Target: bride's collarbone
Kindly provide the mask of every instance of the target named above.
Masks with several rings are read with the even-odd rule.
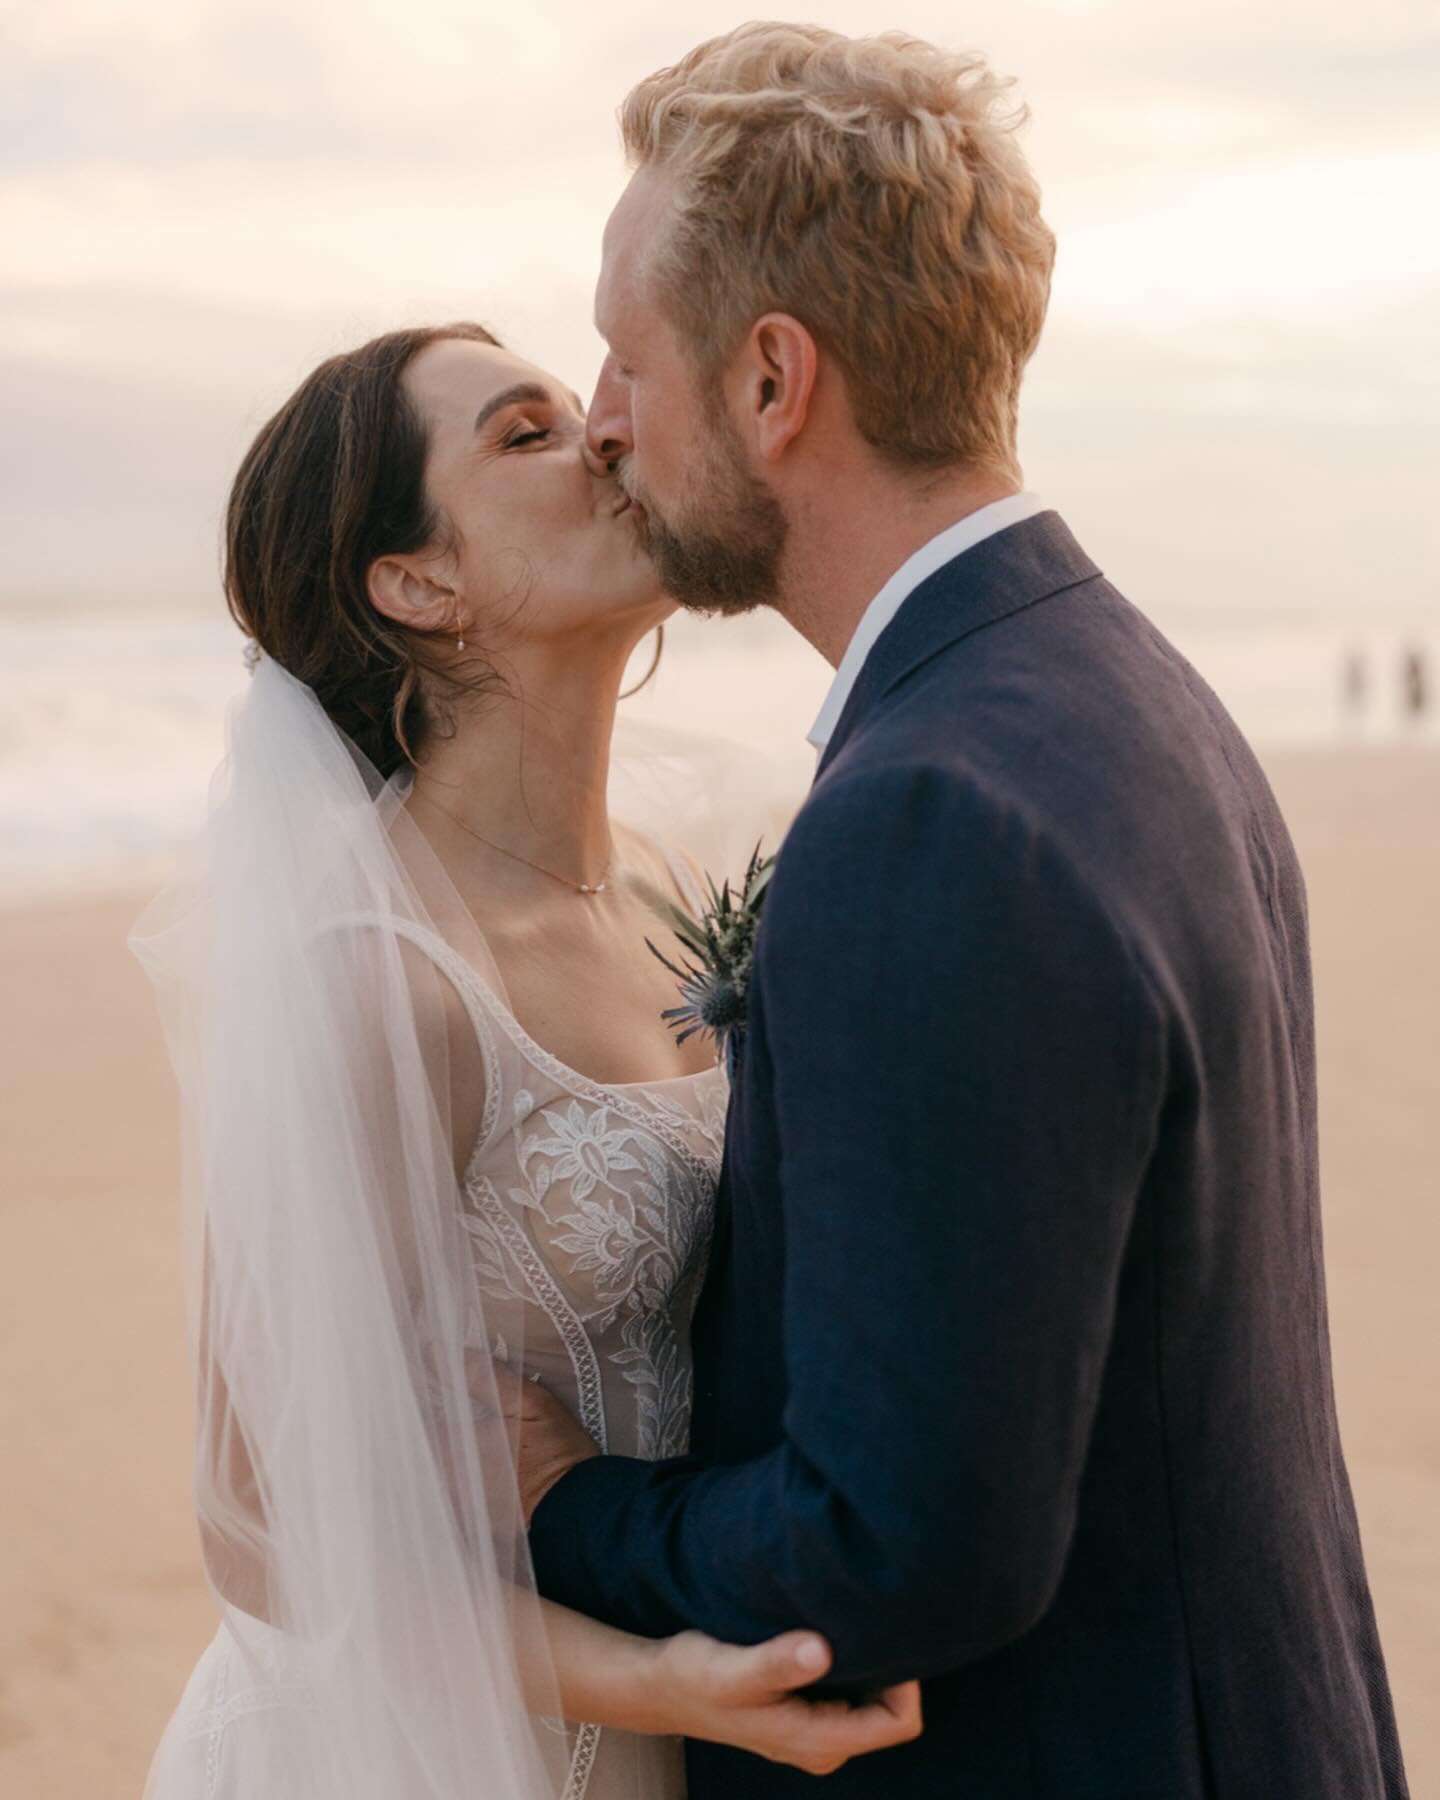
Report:
[[[574,904],[587,909],[578,919],[548,906],[486,929],[513,1015],[527,1036],[563,1065],[602,1085],[660,1081],[703,1071],[712,1061],[699,1037],[680,1047],[660,1015],[678,1002],[677,983],[647,947],[647,937],[664,949],[665,926],[632,898],[619,893],[587,902],[576,896]]]

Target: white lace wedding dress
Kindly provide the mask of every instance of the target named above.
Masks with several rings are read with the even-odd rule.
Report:
[[[532,1040],[483,979],[439,937],[412,927],[405,932],[440,968],[461,996],[484,1053],[487,1076],[485,1118],[463,1181],[463,1225],[492,1351],[505,1359],[522,1343],[524,1369],[567,1403],[603,1450],[647,1459],[671,1456],[686,1448],[691,1392],[688,1328],[709,1242],[728,1094],[722,1070],[624,1086],[599,1084],[567,1067]],[[228,1752],[239,1733],[285,1734],[287,1713],[306,1704],[303,1686],[288,1678],[282,1635],[243,1616],[222,1629],[201,1657],[157,1754],[151,1780],[155,1790],[207,1800],[270,1800],[227,1783]],[[685,1790],[680,1743],[585,1725],[565,1728],[569,1732],[571,1769],[565,1800],[678,1800]],[[476,1800],[487,1793],[483,1772],[477,1772]]]

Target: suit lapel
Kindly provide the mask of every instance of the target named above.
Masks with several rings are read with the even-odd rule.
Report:
[[[909,673],[948,646],[1061,591],[1100,574],[1054,511],[1039,514],[992,536],[939,569],[908,596],[867,657],[817,769],[817,781],[868,710]]]

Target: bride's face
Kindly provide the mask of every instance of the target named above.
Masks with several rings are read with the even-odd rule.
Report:
[[[440,559],[444,577],[480,645],[565,637],[600,627],[619,631],[636,642],[674,609],[663,595],[625,494],[607,473],[597,473],[585,450],[584,411],[577,396],[542,370],[498,347],[462,340],[441,340],[417,354],[404,375],[404,386],[427,431],[426,490],[447,527]]]

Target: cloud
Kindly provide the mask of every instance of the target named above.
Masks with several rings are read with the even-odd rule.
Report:
[[[1432,501],[1440,481],[1440,353],[1417,359],[1406,352],[1440,307],[1440,285],[1395,304],[1370,328],[1315,331],[1240,319],[1207,336],[1185,331],[1152,335],[1082,323],[1062,323],[1048,335],[1032,369],[1022,410],[1021,453],[1028,483],[1059,504],[1108,574],[1167,626],[1187,618],[1237,622],[1294,615],[1377,621],[1440,616],[1440,522]]]
[[[1440,342],[1432,323],[1440,313],[1439,278],[1370,307],[1321,321],[1244,311],[1214,317],[1202,332],[1181,323],[1147,331],[1131,327],[1121,316],[1098,320],[1075,314],[1052,319],[1029,375],[1026,407],[1032,413],[1102,415],[1117,412],[1128,418],[1213,417],[1246,421],[1262,414],[1303,425],[1324,422],[1339,432],[1350,424],[1431,432],[1440,413]]]
[[[617,154],[613,110],[628,77],[606,67],[607,27],[576,7],[559,9],[564,27],[547,34],[531,10],[485,9],[433,0],[416,9],[316,0],[300,9],[272,0],[197,0],[180,26],[172,8],[151,2],[102,9],[47,6],[0,17],[0,96],[4,103],[0,143],[10,170],[121,170],[162,179],[175,173],[178,150],[185,169],[243,167],[264,177],[277,170],[304,177],[453,167],[458,177],[474,155],[545,164],[572,159],[602,140],[607,153]],[[608,105],[574,105],[575,96],[602,94],[608,76],[613,96]]]
[[[1440,280],[1440,235],[1417,227],[1432,211],[1440,183],[1439,143],[1417,148],[1301,156],[1191,173],[1185,180],[1153,173],[1137,181],[1100,216],[1054,216],[1062,238],[1055,288],[1058,308],[1118,319],[1184,321],[1245,307],[1258,316],[1305,320],[1368,304],[1386,305],[1394,295]]]
[[[7,398],[0,430],[0,538],[5,554],[4,591],[159,596],[214,590],[220,506],[226,482],[242,448],[246,425],[237,410],[191,384],[150,374],[85,370],[0,355],[0,383]]]
[[[706,0],[597,10],[585,0],[534,0],[524,8],[477,7],[469,0],[429,0],[400,10],[385,0],[252,0],[129,0],[128,4],[14,0],[0,11],[0,86],[8,167],[88,167],[96,161],[164,174],[183,145],[187,161],[351,171],[507,153],[542,163],[615,146],[613,108],[632,81],[735,22],[733,8]],[[998,67],[1019,76],[1043,130],[1064,125],[1068,164],[1109,166],[1111,148],[1163,148],[1181,114],[1246,150],[1277,134],[1313,145],[1433,133],[1433,97],[1440,66],[1440,15],[1423,0],[1374,0],[1363,11],[1343,0],[1212,0],[1203,9],[1142,1],[982,0],[959,15],[947,0],[915,0],[906,26],[940,41],[988,51]],[[894,24],[888,9],[856,0],[831,0],[825,16],[841,30],[878,30]]]
[[[8,404],[0,424],[7,584],[210,586],[219,497],[250,431],[309,366],[331,351],[397,323],[474,316],[585,391],[600,359],[588,312],[601,223],[624,177],[612,113],[629,83],[735,20],[721,0],[646,0],[614,10],[563,0],[500,8],[459,0],[306,0],[46,0],[0,0],[0,350]],[[1163,520],[1253,520],[1254,566],[1269,604],[1281,587],[1276,531],[1299,536],[1304,593],[1351,592],[1359,547],[1383,539],[1389,591],[1429,595],[1435,547],[1422,528],[1440,398],[1435,331],[1440,251],[1427,224],[1440,178],[1440,11],[1417,0],[1213,0],[1204,7],[1111,0],[914,0],[906,27],[953,44],[978,46],[1019,77],[1035,117],[1025,136],[1062,242],[1052,324],[1030,385],[1026,451],[1051,494],[1074,503],[1102,537],[1162,564]],[[886,29],[895,19],[882,0],[826,0],[825,17],[845,31]],[[1216,565],[1203,553],[1187,562],[1184,604],[1217,603]]]

